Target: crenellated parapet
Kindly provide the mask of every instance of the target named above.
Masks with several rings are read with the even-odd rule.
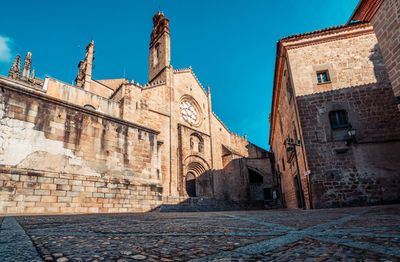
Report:
[[[133,80],[131,80],[131,81],[127,83],[123,83],[132,86],[134,86],[143,89],[155,87],[165,85],[166,83],[166,81],[154,81],[150,83],[147,83],[143,85],[138,82],[136,82]]]
[[[214,116],[227,131],[235,138],[240,139],[244,141],[247,141],[247,137],[245,134],[243,137],[238,134],[231,131],[230,131],[220,118],[214,113],[216,112],[212,112],[212,113]]]
[[[150,88],[158,86],[161,86],[166,84],[166,81],[153,81],[155,82],[147,83],[142,87],[145,88]]]
[[[177,73],[190,72],[192,71],[192,68],[190,67],[188,68],[174,69],[174,73]]]

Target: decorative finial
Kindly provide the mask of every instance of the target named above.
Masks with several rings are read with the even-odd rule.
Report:
[[[20,79],[21,77],[21,66],[20,55],[17,55],[15,58],[13,63],[9,71],[8,77],[14,79]]]
[[[33,68],[31,73],[29,77],[29,80],[32,81],[34,80],[35,76],[35,69]]]
[[[27,52],[27,53],[25,57],[24,63],[22,76],[24,79],[28,79],[30,75],[32,60],[32,56],[31,52]]]

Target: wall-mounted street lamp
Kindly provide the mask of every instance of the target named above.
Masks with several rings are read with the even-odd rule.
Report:
[[[298,161],[296,147],[301,145],[301,141],[296,139],[291,139],[293,138],[288,137],[285,142],[286,150],[288,152],[293,151],[294,156],[295,158],[297,170],[297,179],[299,192],[300,196],[300,200],[302,208],[304,209],[306,208],[305,205],[304,196],[301,179]]]
[[[353,143],[357,143],[356,138],[356,129],[352,128],[348,128],[350,129],[347,129],[346,134],[346,139],[345,144],[349,146]]]

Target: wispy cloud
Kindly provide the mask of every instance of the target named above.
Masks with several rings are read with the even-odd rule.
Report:
[[[12,41],[12,39],[8,37],[2,36],[0,34],[0,62],[10,62],[12,57],[10,45]]]

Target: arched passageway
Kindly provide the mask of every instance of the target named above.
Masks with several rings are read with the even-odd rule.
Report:
[[[188,172],[186,176],[186,191],[188,195],[188,196],[192,197],[196,197],[196,178],[194,174],[190,172]]]

